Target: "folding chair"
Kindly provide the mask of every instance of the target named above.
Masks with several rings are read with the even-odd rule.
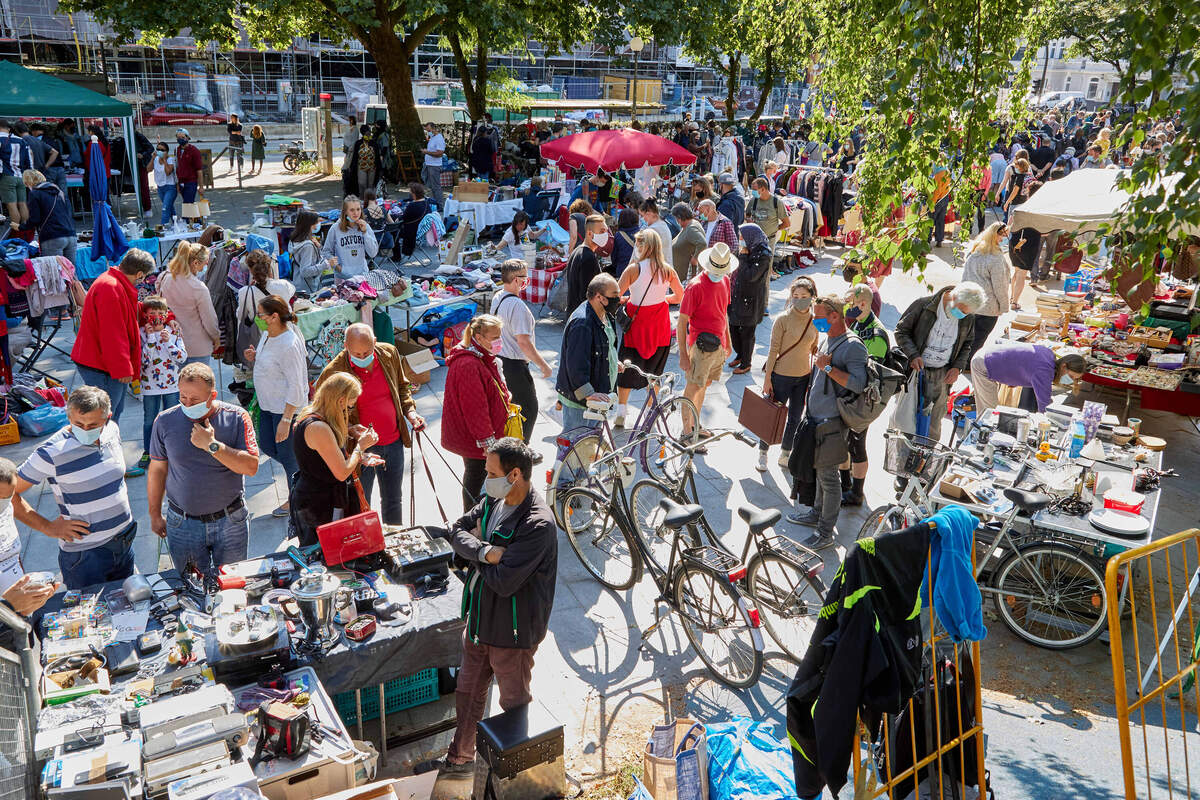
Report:
[[[390,235],[392,239],[392,245],[386,258],[387,262],[398,265],[397,255],[401,254],[402,246],[402,233],[405,223],[400,221],[386,223],[381,230],[377,232],[377,238],[381,239],[386,235]]]
[[[70,359],[72,354],[56,345],[52,341],[65,322],[74,318],[70,304],[45,309],[40,317],[29,316],[28,320],[32,339],[29,351],[17,371],[22,372],[34,372],[45,377],[53,377],[48,373],[34,366],[47,349],[51,349]]]

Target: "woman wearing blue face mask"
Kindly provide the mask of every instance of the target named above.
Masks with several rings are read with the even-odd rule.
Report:
[[[162,277],[157,285],[158,292],[167,303],[179,324],[188,355],[187,363],[207,362],[211,355],[221,345],[221,334],[211,295],[208,288],[198,276],[206,268],[209,257],[209,247],[182,240],[168,266],[168,274]]]
[[[764,370],[763,394],[788,407],[788,416],[781,445],[782,449],[778,463],[785,469],[791,454],[792,440],[801,420],[811,377],[812,359],[818,347],[819,337],[817,322],[812,313],[812,304],[818,293],[814,282],[809,276],[801,276],[792,281],[789,292],[789,302],[784,311],[774,320]],[[757,470],[766,472],[769,446],[760,442]],[[823,318],[819,320],[828,331],[828,321]]]
[[[290,494],[297,465],[292,443],[292,428],[296,411],[306,405],[309,389],[305,346],[302,337],[289,325],[297,320],[287,303],[278,296],[270,295],[259,301],[256,324],[262,333],[258,346],[248,347],[244,353],[245,362],[253,365],[253,379],[260,410],[259,441],[262,451],[279,462],[283,468]],[[290,506],[285,502],[272,513],[277,517],[287,517]]]

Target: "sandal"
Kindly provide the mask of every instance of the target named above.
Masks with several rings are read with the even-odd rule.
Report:
[[[751,367],[747,365],[743,365],[733,369],[732,374],[738,375],[747,373],[751,371]]]

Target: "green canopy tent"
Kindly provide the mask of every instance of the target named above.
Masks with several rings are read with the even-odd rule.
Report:
[[[133,130],[133,107],[129,104],[76,85],[49,74],[26,68],[14,62],[0,61],[0,118],[118,118],[122,120],[123,135],[126,155],[138,204],[139,217],[143,201],[140,182],[137,178],[136,151]]]

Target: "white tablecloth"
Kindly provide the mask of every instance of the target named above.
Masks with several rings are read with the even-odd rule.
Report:
[[[446,200],[444,216],[456,215],[461,219],[469,220],[476,232],[485,227],[510,223],[518,210],[522,209],[524,201],[520,198],[495,202],[462,202],[450,198]]]

